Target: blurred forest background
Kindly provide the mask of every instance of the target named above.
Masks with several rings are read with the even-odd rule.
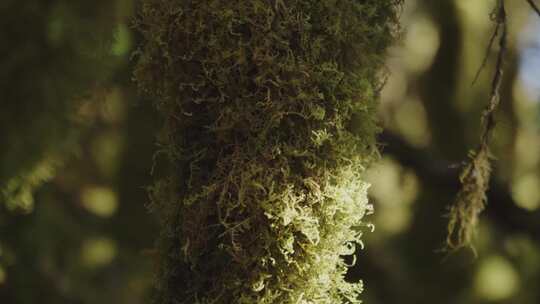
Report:
[[[152,248],[159,229],[156,217],[147,211],[148,198],[145,187],[150,184],[155,142],[160,123],[150,101],[139,96],[131,80],[132,56],[140,39],[130,25],[136,9],[135,0],[28,0],[24,1],[2,0],[0,6],[0,184],[2,188],[0,210],[0,303],[147,303],[151,292],[153,269]],[[481,113],[487,102],[495,61],[495,49],[476,85],[472,82],[485,54],[493,26],[490,14],[495,5],[494,0],[406,0],[401,14],[403,37],[389,52],[387,68],[388,82],[382,93],[379,114],[384,130],[380,137],[382,158],[368,173],[376,213],[369,218],[377,229],[365,237],[366,248],[358,253],[358,264],[349,272],[350,280],[362,279],[365,283],[364,300],[367,304],[415,303],[508,303],[535,304],[540,302],[540,134],[540,20],[524,1],[507,1],[509,28],[509,53],[506,61],[501,103],[492,151],[496,160],[487,209],[483,215],[475,243],[478,257],[466,250],[449,255],[440,251],[445,240],[447,220],[444,216],[459,188],[458,176],[460,164],[478,141]]]

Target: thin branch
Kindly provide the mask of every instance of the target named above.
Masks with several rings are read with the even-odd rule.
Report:
[[[483,114],[484,122],[484,128],[481,137],[481,145],[487,145],[491,134],[495,126],[495,118],[494,120],[495,111],[500,101],[500,89],[502,82],[504,67],[504,61],[507,51],[507,30],[506,13],[504,5],[504,0],[501,0],[496,26],[502,28],[502,33],[499,40],[499,51],[496,64],[496,69],[492,84],[489,103]]]
[[[502,82],[504,67],[504,61],[507,51],[507,30],[506,13],[504,5],[504,0],[500,0],[500,6],[496,26],[502,28],[502,33],[499,40],[499,51],[496,64],[496,69],[492,84],[489,103],[483,114],[484,122],[484,128],[481,137],[481,143],[487,145],[491,134],[495,126],[495,118],[494,120],[495,111],[500,101],[500,89]]]
[[[527,2],[536,13],[540,18],[540,9],[537,5],[533,0],[526,0]]]
[[[481,73],[484,69],[486,65],[494,43],[495,42],[495,38],[499,35],[499,31],[500,27],[498,24],[494,27],[494,30],[490,38],[482,63],[478,69],[475,75],[474,79],[472,83],[474,85],[478,79]]]

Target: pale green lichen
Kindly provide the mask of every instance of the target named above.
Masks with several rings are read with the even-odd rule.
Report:
[[[252,303],[317,304],[358,303],[363,284],[347,282],[344,277],[348,267],[342,256],[354,254],[357,243],[361,245],[362,217],[371,209],[366,194],[368,186],[361,178],[364,168],[376,155],[376,95],[380,83],[379,70],[384,60],[384,51],[395,37],[397,0],[311,0],[277,1],[261,0],[242,1],[144,0],[136,24],[144,38],[144,44],[137,53],[138,61],[134,76],[141,90],[154,98],[157,108],[164,116],[165,126],[159,137],[161,148],[156,157],[166,156],[169,168],[150,190],[152,200],[151,209],[158,213],[162,221],[155,303]]]

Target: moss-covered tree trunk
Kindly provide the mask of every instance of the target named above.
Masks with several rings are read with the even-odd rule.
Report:
[[[165,122],[163,131],[159,137],[161,148],[157,155],[165,155],[168,161],[168,172],[151,188],[152,208],[162,219],[162,233],[159,244],[160,255],[155,303],[357,303],[362,284],[344,281],[347,265],[341,257],[352,254],[361,240],[363,217],[370,209],[366,196],[368,185],[360,178],[365,167],[376,155],[375,135],[377,130],[375,119],[376,97],[380,83],[379,70],[383,62],[385,49],[393,39],[398,0],[144,0],[137,24],[145,41],[139,52],[135,78],[140,88],[152,97]]]

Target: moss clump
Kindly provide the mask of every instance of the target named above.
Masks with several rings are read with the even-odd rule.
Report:
[[[152,96],[165,121],[160,140],[162,148],[157,155],[166,155],[170,171],[151,188],[152,209],[160,214],[163,226],[159,247],[160,256],[156,298],[156,303],[357,303],[362,283],[350,283],[343,280],[347,267],[341,256],[354,254],[356,244],[361,243],[362,218],[371,208],[366,199],[367,184],[360,179],[365,166],[376,156],[375,137],[377,129],[375,121],[376,93],[380,83],[378,72],[384,60],[384,52],[395,36],[397,0],[309,0],[277,1],[263,0],[237,1],[144,0],[136,25],[143,35],[145,43],[138,52],[138,63],[134,76],[141,90]]]
[[[476,255],[476,252],[472,244],[480,213],[484,210],[487,202],[487,194],[491,172],[490,155],[487,145],[482,147],[477,151],[469,153],[469,162],[460,175],[461,188],[457,195],[456,200],[449,210],[449,219],[446,246],[448,250],[456,250],[467,247],[471,248]]]
[[[10,208],[21,207],[30,207],[32,189],[51,176],[52,169],[62,154],[73,148],[77,127],[73,119],[74,113],[84,100],[88,99],[92,88],[111,73],[120,61],[108,49],[112,42],[116,26],[122,19],[121,14],[117,13],[118,2],[107,0],[92,1],[80,0],[56,0],[52,1],[30,0],[26,1],[2,0],[0,4],[0,11],[6,12],[0,21],[2,32],[0,40],[0,90],[2,94],[0,116],[0,188],[0,203],[7,202]]]

